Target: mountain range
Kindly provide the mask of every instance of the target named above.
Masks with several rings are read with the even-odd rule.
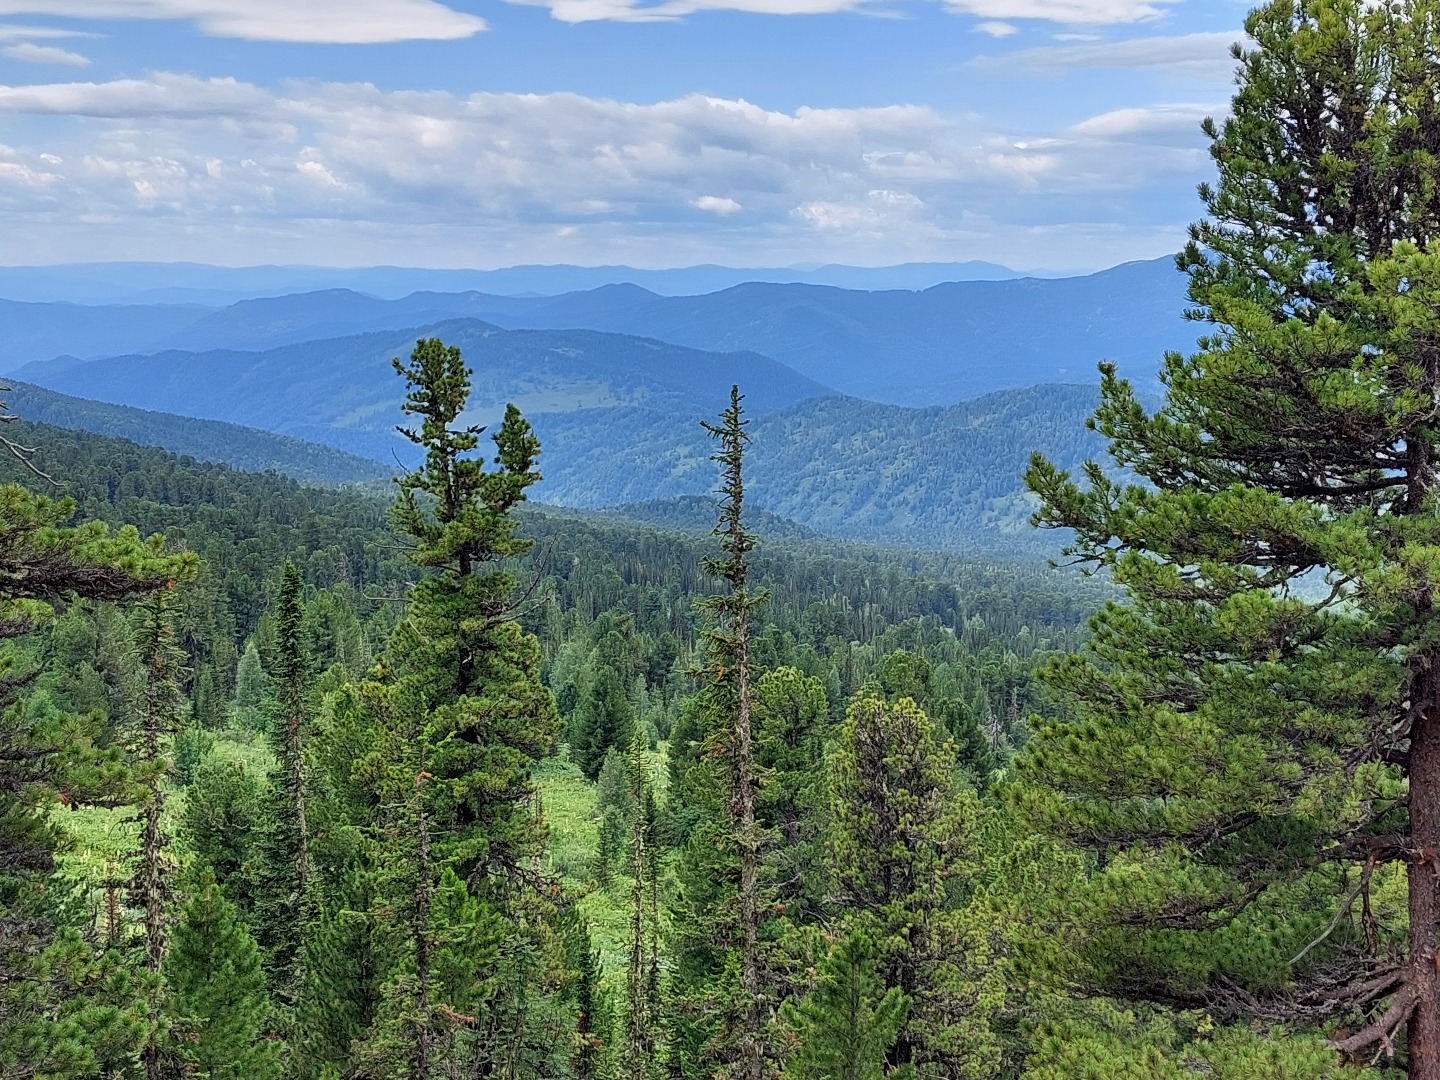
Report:
[[[635,283],[663,296],[712,292],[746,282],[811,283],[853,289],[922,289],[945,281],[996,280],[1025,276],[1056,277],[1065,275],[1036,269],[1023,273],[983,260],[870,267],[828,265],[773,268],[740,268],[706,265],[667,269],[646,269],[623,266],[527,265],[491,270],[410,268],[389,266],[348,268],[304,266],[223,267],[191,263],[98,263],[0,268],[0,296],[25,301],[69,301],[91,304],[197,303],[221,306],[243,299],[334,289],[348,289],[383,298],[399,298],[416,291],[478,291],[506,295],[548,295],[592,289],[615,282]]]
[[[1103,448],[1083,424],[1094,406],[1093,363],[1113,359],[1148,393],[1162,352],[1192,344],[1198,327],[1183,320],[1184,281],[1167,259],[1076,278],[953,282],[918,290],[857,291],[810,284],[751,282],[699,296],[664,296],[629,282],[551,296],[425,291],[389,299],[342,288],[244,300],[226,306],[0,302],[0,322],[16,355],[46,356],[20,365],[12,405],[32,419],[118,436],[245,469],[273,469],[310,482],[370,482],[416,463],[416,449],[398,433],[404,389],[390,359],[407,356],[417,338],[434,336],[460,348],[475,377],[466,424],[492,424],[510,401],[520,407],[541,437],[543,481],[533,492],[541,503],[612,512],[674,526],[702,518],[715,483],[712,445],[700,425],[723,406],[732,383],[742,387],[751,421],[750,505],[776,529],[993,557],[1051,553],[1058,541],[1028,528],[1032,504],[1020,480],[1033,449],[1071,469]]]
[[[56,381],[58,371],[86,360],[171,351],[264,350],[388,330],[415,330],[462,317],[513,330],[595,330],[652,339],[708,352],[752,352],[770,358],[837,392],[880,402],[917,406],[948,405],[992,391],[1054,381],[1089,381],[1098,360],[1114,360],[1138,382],[1150,384],[1164,351],[1192,347],[1197,328],[1183,319],[1184,281],[1169,260],[1129,264],[1082,278],[947,283],[921,291],[868,292],[810,285],[751,283],[695,297],[663,297],[634,285],[620,284],[552,297],[508,297],[477,293],[417,293],[392,301],[340,289],[244,301],[217,310],[170,305],[93,307],[0,303],[0,322],[13,374],[32,382],[81,393]]]

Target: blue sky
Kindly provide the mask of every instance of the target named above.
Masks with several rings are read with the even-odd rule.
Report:
[[[1198,120],[1223,112],[1232,81],[1227,44],[1239,37],[1247,4],[1226,0],[363,0],[0,0],[0,263],[122,260],[494,267],[528,262],[771,265],[988,259],[1020,268],[1090,269],[1175,250],[1197,209],[1193,186],[1209,173]]]

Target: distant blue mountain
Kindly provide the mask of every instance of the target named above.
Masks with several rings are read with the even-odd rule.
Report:
[[[1166,350],[1193,348],[1198,327],[1184,320],[1185,282],[1169,259],[1125,265],[1087,277],[950,283],[919,291],[864,292],[816,285],[750,283],[699,296],[665,297],[630,283],[548,297],[511,297],[482,293],[417,292],[393,301],[339,289],[244,301],[219,309],[167,306],[91,307],[0,302],[0,332],[9,347],[9,370],[63,353],[84,359],[163,351],[264,350],[310,341],[433,324],[457,318],[475,319],[507,329],[589,329],[649,338],[710,352],[746,351],[769,357],[834,390],[871,400],[917,406],[951,404],[996,390],[1057,381],[1091,381],[1097,361],[1109,359],[1141,384],[1150,384]]]
[[[876,268],[835,265],[782,268],[737,268],[709,265],[654,270],[620,266],[526,265],[494,270],[438,269],[390,267],[336,268],[296,266],[221,267],[190,263],[103,263],[26,267],[0,267],[0,296],[18,300],[99,303],[193,302],[216,306],[251,298],[343,288],[385,298],[399,298],[417,291],[477,291],[508,295],[549,295],[592,289],[615,283],[635,283],[663,296],[712,292],[750,281],[811,283],[858,289],[920,289],[945,281],[996,280],[1023,276],[1014,270],[992,263],[972,261],[947,263],[912,263]],[[1052,272],[1031,272],[1033,276],[1062,276]]]
[[[326,446],[249,427],[105,403],[61,394],[41,387],[13,381],[4,397],[11,410],[26,422],[85,431],[128,440],[141,445],[155,446],[202,461],[223,463],[237,469],[254,472],[276,471],[298,480],[330,484],[373,482],[386,479],[394,473],[382,463]]]
[[[123,405],[245,425],[325,444],[380,461],[413,460],[412,447],[395,433],[405,388],[390,366],[390,358],[408,356],[418,336],[437,336],[460,348],[475,374],[469,421],[489,424],[513,401],[528,415],[614,407],[639,407],[660,418],[711,415],[725,402],[733,382],[743,385],[752,411],[759,416],[834,391],[754,352],[710,353],[642,338],[584,330],[509,331],[474,319],[455,319],[423,326],[286,345],[262,351],[219,350],[119,356],[86,362],[34,363],[17,373],[21,378],[59,392]]]

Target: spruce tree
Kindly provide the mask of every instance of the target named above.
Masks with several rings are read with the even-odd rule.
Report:
[[[914,1073],[912,1068],[894,1069],[886,1061],[904,1023],[910,1002],[897,987],[884,987],[877,970],[877,956],[873,941],[861,931],[852,931],[838,938],[816,972],[814,987],[798,1001],[786,1001],[781,1012],[789,1047],[782,1072],[786,1080],[899,1080]]]
[[[187,1074],[211,1080],[278,1080],[281,1045],[268,1037],[271,1014],[259,949],[209,872],[202,875],[176,926],[163,968],[170,997],[171,1050],[185,1065]]]
[[[762,918],[759,874],[764,836],[756,811],[758,785],[752,724],[754,707],[750,653],[754,613],[766,597],[750,585],[750,556],[756,541],[745,525],[744,454],[750,438],[738,385],[718,424],[705,423],[705,430],[721,444],[713,459],[722,467],[721,514],[717,530],[724,557],[707,561],[707,570],[725,583],[726,591],[704,602],[715,621],[710,631],[712,689],[721,699],[720,707],[728,713],[725,746],[730,768],[730,795],[727,807],[738,858],[736,929],[740,962],[741,1016],[735,1075],[738,1080],[764,1080],[767,1071],[766,1018],[766,976],[762,969],[760,936]]]
[[[652,990],[659,969],[657,911],[653,908],[658,889],[652,815],[653,803],[643,740],[637,731],[632,737],[628,758],[630,789],[630,848],[628,864],[631,880],[629,935],[626,964],[624,1035],[621,1045],[621,1080],[646,1080],[653,1075],[658,1058],[656,1004]]]
[[[1151,413],[1111,366],[1103,368],[1101,405],[1093,421],[1118,463],[1142,482],[1126,483],[1087,465],[1083,484],[1037,459],[1028,480],[1042,501],[1040,524],[1075,529],[1074,557],[1111,572],[1129,596],[1097,617],[1087,653],[1056,666],[1050,678],[1067,700],[1068,722],[1043,728],[1021,759],[1031,815],[1101,855],[1071,906],[1085,915],[1065,949],[1068,978],[1102,992],[1203,1008],[1222,1021],[1264,1019],[1332,1030],[1339,1050],[1367,1060],[1401,1046],[1413,1080],[1440,1080],[1440,896],[1433,871],[1440,844],[1440,645],[1434,608],[1440,360],[1436,350],[1440,219],[1440,7],[1430,0],[1274,0],[1249,16],[1230,118],[1205,125],[1219,180],[1200,189],[1206,215],[1179,261],[1206,335],[1195,354],[1164,359],[1165,404]],[[1402,874],[1408,882],[1408,917],[1377,919],[1373,893]]]
[[[170,905],[175,893],[174,875],[177,865],[171,853],[171,838],[162,825],[165,797],[163,784],[170,769],[170,741],[181,725],[183,699],[179,685],[185,653],[175,642],[172,595],[167,591],[155,592],[140,605],[135,654],[144,675],[134,727],[135,743],[132,755],[142,793],[138,806],[141,829],[128,894],[129,903],[141,911],[145,968],[158,980],[164,960]],[[162,1053],[158,1033],[149,1039],[141,1055],[147,1080],[160,1080],[163,1074]]]

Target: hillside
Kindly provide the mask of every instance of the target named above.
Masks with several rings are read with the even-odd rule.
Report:
[[[66,354],[83,359],[166,351],[269,350],[310,342],[471,319],[514,330],[590,330],[649,338],[708,352],[753,352],[773,359],[838,392],[887,403],[920,406],[951,404],[995,390],[1052,382],[1090,381],[1097,361],[1110,358],[1140,382],[1150,382],[1164,351],[1192,345],[1197,329],[1180,317],[1185,303],[1183,280],[1168,259],[1123,266],[1087,277],[953,282],[918,291],[867,292],[821,285],[750,282],[703,295],[667,297],[626,282],[557,296],[505,296],[474,292],[417,292],[392,301],[341,288],[244,301],[216,310],[200,307],[78,308],[74,305],[0,304],[0,328],[12,337],[12,372],[24,362]],[[56,368],[25,368],[19,377],[79,393],[88,392],[79,382],[56,383]]]
[[[644,295],[640,289],[609,289],[600,308],[592,294],[534,299],[511,299],[482,317],[506,327],[580,325],[619,332],[643,334],[702,349],[754,349],[847,394],[878,401],[918,406],[950,404],[994,390],[1052,382],[1090,381],[1099,360],[1115,360],[1130,377],[1150,383],[1165,351],[1193,347],[1197,328],[1180,317],[1185,305],[1185,283],[1170,259],[1129,264],[1087,277],[942,284],[923,291],[862,292],[805,285],[746,284],[706,296],[671,298]]]
[[[274,471],[298,480],[323,483],[351,483],[385,479],[392,473],[383,464],[330,447],[248,427],[111,404],[73,397],[21,382],[13,382],[6,399],[12,411],[29,422],[79,430],[122,439],[250,472]]]
[[[736,381],[744,385],[757,415],[832,391],[761,355],[708,353],[636,337],[585,331],[505,331],[477,320],[454,320],[415,328],[295,344],[256,353],[231,350],[116,357],[80,364],[34,364],[20,375],[53,390],[131,406],[251,426],[323,443],[384,462],[411,459],[411,446],[395,433],[405,389],[390,367],[391,357],[408,355],[417,337],[438,336],[461,348],[476,376],[469,421],[483,424],[498,418],[506,402],[515,402],[527,415],[622,406],[642,407],[660,416],[708,415]]]
[[[1052,554],[1061,546],[1057,537],[1030,529],[1031,504],[1019,481],[1033,449],[1068,467],[1101,453],[1103,444],[1083,426],[1096,401],[1090,387],[1057,384],[997,393],[947,408],[912,409],[835,397],[812,400],[754,421],[748,468],[750,505],[829,536],[993,556]],[[594,508],[705,494],[714,486],[711,444],[699,426],[699,415],[685,422],[633,407],[531,417],[545,445],[544,479],[536,496],[549,503]]]

